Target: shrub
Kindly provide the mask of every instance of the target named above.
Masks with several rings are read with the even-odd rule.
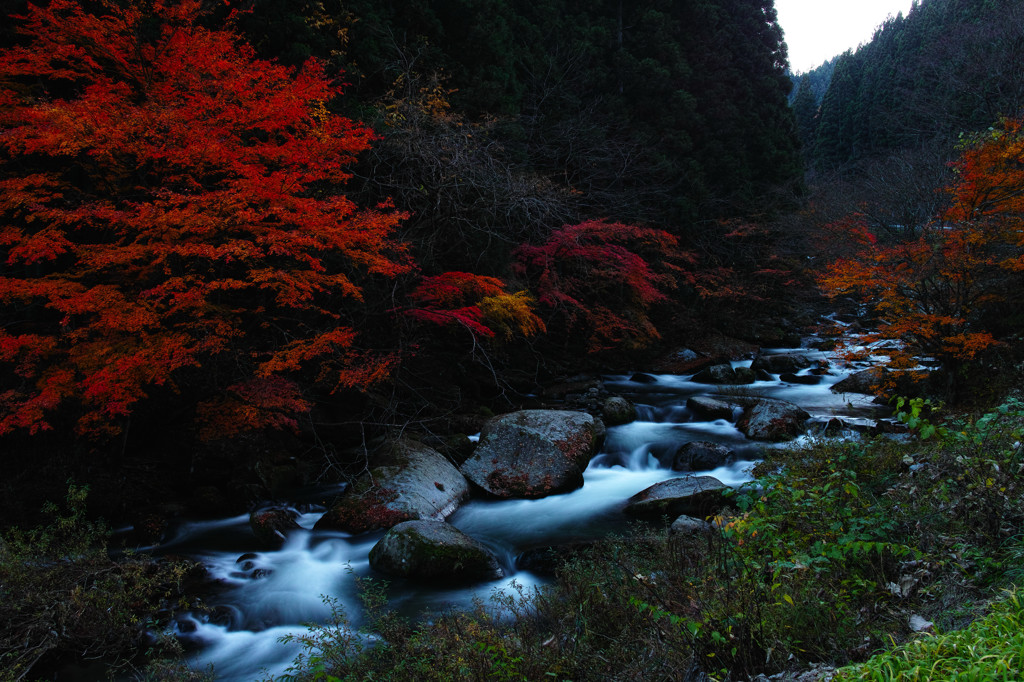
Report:
[[[107,530],[101,525],[85,519],[86,487],[69,485],[65,508],[49,503],[42,509],[51,519],[47,524],[25,531],[11,529],[0,540],[0,652],[0,680],[21,680],[42,670],[72,661],[103,660],[114,670],[126,668],[152,641],[151,630],[158,625],[156,612],[168,609],[181,594],[180,583],[192,566],[183,562],[174,563],[130,555],[113,561],[106,549]],[[158,640],[149,654],[171,654],[173,642]]]

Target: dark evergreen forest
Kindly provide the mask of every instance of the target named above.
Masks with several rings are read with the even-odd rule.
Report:
[[[785,48],[771,1],[742,0],[574,3],[561,1],[467,0],[392,2],[367,1],[299,5],[258,0],[242,27],[264,55],[295,61],[313,55],[330,59],[347,73],[346,112],[372,123],[386,138],[363,165],[361,194],[371,200],[385,194],[415,213],[408,227],[432,268],[478,266],[501,272],[503,246],[539,237],[545,228],[590,217],[653,223],[684,236],[699,221],[772,212],[792,204],[801,189],[802,175],[792,118],[785,105],[789,89]],[[479,260],[480,249],[489,256],[486,262],[466,263],[467,253]],[[452,188],[452,174],[460,174],[462,187]],[[456,238],[468,248],[444,244]],[[282,33],[280,25],[297,27]]]
[[[870,43],[839,56],[834,64],[821,67],[832,72],[817,112],[798,99],[794,104],[802,141],[813,168],[829,171],[896,152],[947,149],[960,137],[987,128],[1002,117],[1016,116],[1024,99],[1024,43],[1024,6],[1012,0],[931,0],[915,5],[906,17],[891,18],[879,27]]]

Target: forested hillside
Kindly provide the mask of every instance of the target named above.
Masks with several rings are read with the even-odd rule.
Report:
[[[439,0],[399,3],[360,1],[344,3],[339,26],[345,40],[336,57],[351,83],[347,104],[391,136],[403,136],[411,125],[438,126],[439,104],[465,126],[480,126],[481,139],[466,150],[481,163],[497,163],[567,195],[537,197],[559,214],[661,222],[681,234],[693,220],[763,211],[766,192],[799,185],[800,173],[791,120],[783,106],[788,90],[784,47],[771,3],[752,0],[622,3],[520,2],[513,0]],[[244,23],[255,45],[275,56],[306,52],[310,45],[281,45],[276,22],[262,23],[278,3],[262,0]],[[381,115],[430,94],[432,121],[381,120]],[[426,130],[406,144],[425,154],[443,142]],[[393,160],[375,169],[385,182],[394,175]],[[309,24],[316,17],[292,17],[292,22]],[[484,215],[477,222],[493,222],[497,216]],[[504,189],[479,187],[480,194]]]
[[[1024,32],[1024,7],[1013,0],[928,0],[915,5],[906,17],[891,18],[877,30],[872,41],[855,51],[840,55],[818,115],[814,133],[805,143],[813,149],[813,162],[819,169],[831,169],[901,149],[915,149],[948,144],[962,133],[985,129],[1002,116],[1014,116],[1024,102],[1024,64],[1021,37]]]

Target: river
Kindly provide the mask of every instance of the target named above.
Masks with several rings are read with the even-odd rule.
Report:
[[[749,473],[765,447],[787,447],[749,442],[731,421],[700,421],[685,406],[688,397],[738,391],[795,402],[811,414],[810,429],[812,433],[833,418],[840,418],[852,432],[872,424],[880,412],[867,395],[831,393],[830,387],[859,367],[843,368],[830,354],[802,349],[772,349],[768,353],[798,353],[813,360],[828,361],[830,370],[815,386],[783,382],[777,377],[746,386],[727,389],[691,381],[691,375],[648,375],[640,382],[627,375],[603,377],[608,390],[637,404],[638,420],[609,429],[603,448],[586,469],[582,489],[537,500],[469,500],[448,521],[494,550],[505,568],[507,578],[456,588],[432,588],[393,579],[390,586],[391,607],[411,615],[471,604],[475,597],[485,599],[495,590],[541,585],[543,578],[516,568],[515,556],[530,548],[604,536],[627,528],[628,520],[621,511],[625,499],[657,482],[685,474],[660,466],[656,456],[689,441],[709,441],[725,445],[737,452],[737,462],[705,473],[735,487],[751,479]],[[213,666],[218,681],[249,682],[284,672],[300,650],[297,644],[282,644],[282,636],[307,632],[304,623],[325,621],[332,615],[327,596],[343,607],[352,626],[359,626],[361,615],[355,577],[375,577],[367,556],[383,531],[358,535],[310,530],[325,509],[316,505],[339,490],[306,491],[307,502],[295,499],[302,531],[294,531],[279,551],[261,550],[250,529],[248,516],[180,524],[160,550],[188,555],[203,563],[219,586],[204,597],[211,611],[180,616],[173,632],[187,647],[194,667]],[[737,367],[750,365],[750,360],[732,363]]]

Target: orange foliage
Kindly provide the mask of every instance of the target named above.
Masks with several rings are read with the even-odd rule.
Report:
[[[1012,274],[1024,268],[1024,137],[1020,119],[1004,121],[1000,128],[980,138],[963,152],[955,166],[958,180],[948,189],[953,199],[951,208],[935,222],[909,233],[901,242],[880,244],[863,221],[854,215],[838,226],[831,226],[853,252],[831,263],[819,282],[829,296],[854,294],[872,307],[882,323],[876,337],[901,339],[909,343],[903,353],[932,353],[948,367],[973,359],[999,342],[987,325],[987,315],[1013,292]]]
[[[0,307],[7,322],[0,332],[0,371],[9,389],[0,394],[0,433],[50,428],[49,415],[61,407],[77,408],[79,433],[112,433],[154,386],[168,385],[182,392],[179,371],[225,360],[227,390],[208,384],[194,400],[212,408],[220,431],[291,424],[282,414],[308,409],[292,384],[278,375],[313,364],[331,385],[356,385],[379,378],[390,362],[357,352],[356,333],[343,318],[361,302],[365,284],[373,278],[392,278],[410,269],[403,247],[390,236],[403,215],[386,207],[362,211],[337,190],[350,177],[347,168],[374,137],[367,127],[328,113],[325,106],[340,90],[312,60],[297,71],[258,59],[231,29],[204,29],[200,0],[103,3],[90,15],[74,0],[53,0],[44,8],[31,6],[22,27],[31,42],[0,52]]]

